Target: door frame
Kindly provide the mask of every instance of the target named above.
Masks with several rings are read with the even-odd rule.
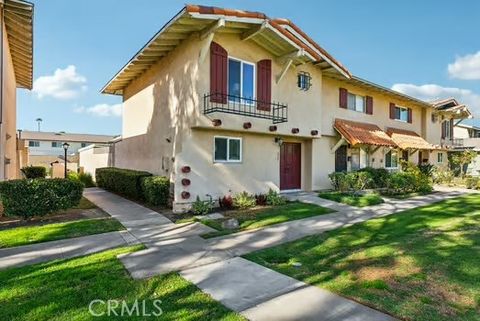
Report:
[[[297,191],[302,190],[302,184],[303,178],[302,180],[303,168],[302,170],[303,164],[303,159],[302,154],[303,150],[302,145],[304,145],[300,142],[290,141],[292,142],[285,142],[280,146],[279,159],[279,188],[281,192]],[[282,188],[282,151],[285,149],[281,148],[286,144],[298,145],[298,159],[299,157],[298,166],[298,187],[283,189]]]

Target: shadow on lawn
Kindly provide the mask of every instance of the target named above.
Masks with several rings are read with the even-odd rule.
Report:
[[[480,196],[467,196],[445,201],[421,208],[343,228],[303,239],[270,249],[250,254],[247,258],[309,283],[320,286],[408,320],[479,320],[480,304]],[[302,262],[302,268],[292,268],[292,261]]]
[[[77,319],[88,320],[110,320],[114,319],[129,320],[143,320],[143,317],[117,317],[111,316],[95,317],[88,312],[88,304],[94,299],[107,300],[111,299],[126,300],[130,308],[135,300],[147,300],[147,306],[153,307],[153,300],[158,299],[162,301],[161,306],[163,313],[158,319],[165,320],[218,320],[230,317],[234,320],[236,316],[231,312],[202,293],[193,285],[187,282],[177,274],[173,273],[141,281],[132,280],[116,257],[118,254],[132,251],[124,248],[105,252],[81,258],[58,262],[53,262],[15,269],[0,271],[0,282],[3,286],[0,290],[0,314],[4,320],[50,320],[55,318],[65,320]]]

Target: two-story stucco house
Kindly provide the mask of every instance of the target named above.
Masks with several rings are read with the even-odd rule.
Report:
[[[101,91],[123,97],[123,124],[122,139],[115,144],[115,166],[143,170],[170,177],[174,187],[174,209],[181,210],[198,197],[203,199],[208,194],[214,197],[246,190],[251,193],[267,192],[270,188],[281,191],[300,190],[314,190],[330,188],[328,173],[370,166],[397,169],[401,157],[416,162],[433,162],[441,165],[447,162],[445,153],[447,142],[441,134],[446,119],[466,117],[464,113],[440,111],[431,104],[399,93],[354,76],[345,67],[290,21],[283,19],[271,19],[262,13],[187,5],[160,30],[110,81]]]
[[[19,167],[19,155],[20,151],[17,149],[16,128],[16,106],[17,102],[16,89],[19,88],[31,89],[33,76],[33,4],[26,1],[15,0],[0,0],[0,31],[1,35],[0,50],[0,180],[18,178],[20,174]]]

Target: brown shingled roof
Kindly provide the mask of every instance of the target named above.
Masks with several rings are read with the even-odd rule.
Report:
[[[437,149],[433,145],[429,143],[420,136],[416,132],[402,129],[392,128],[388,128],[387,133],[398,146],[402,149],[415,149],[430,150]]]
[[[267,19],[267,16],[265,14],[258,12],[246,11],[234,9],[230,9],[208,6],[196,5],[186,4],[186,11],[191,13],[210,14],[241,17],[250,18]]]
[[[393,147],[397,146],[393,140],[382,130],[378,126],[373,124],[350,121],[345,120],[341,119],[335,119],[334,128],[344,137],[347,142],[353,146],[360,144]]]

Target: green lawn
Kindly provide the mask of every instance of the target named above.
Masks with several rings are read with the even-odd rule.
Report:
[[[27,321],[100,320],[166,320],[170,321],[183,320],[228,321],[245,320],[240,316],[229,310],[203,293],[195,286],[174,273],[139,281],[133,280],[116,257],[118,254],[135,251],[138,247],[121,248],[70,260],[56,261],[31,266],[0,271],[0,314],[2,320],[17,321],[23,320]],[[161,300],[160,306],[164,314],[157,317],[116,317],[112,316],[95,317],[90,314],[88,308],[90,301],[97,300],[126,300],[128,307],[132,306],[135,300],[139,301],[141,311],[141,301],[146,300],[146,312],[159,311],[153,308],[153,300]],[[99,314],[106,311],[106,305],[99,303],[94,305],[94,312]]]
[[[299,202],[291,202],[284,205],[254,210],[250,210],[236,211],[226,214],[229,217],[234,217],[238,219],[240,225],[239,229],[233,230],[227,230],[222,228],[220,220],[204,220],[201,222],[217,230],[218,231],[202,235],[205,238],[209,238],[233,233],[245,230],[253,229],[281,223],[289,221],[296,220],[313,216],[321,215],[333,212],[333,210],[312,204],[307,204]]]
[[[20,227],[2,230],[0,230],[0,248],[17,246],[43,242],[89,235],[121,230],[125,228],[115,219],[111,218],[103,218],[99,219],[89,219],[57,223],[46,224],[44,225]]]
[[[361,195],[353,195],[348,193],[334,192],[323,192],[318,195],[321,199],[322,198],[345,204],[353,206],[360,207],[375,205],[380,204],[384,202],[382,198],[377,194],[373,193]]]
[[[321,287],[390,313],[405,320],[428,321],[445,321],[449,320],[470,321],[480,321],[480,195],[471,195],[449,200],[386,217],[339,229],[247,255],[249,259],[305,282]],[[292,262],[301,262],[301,267],[293,267]]]

